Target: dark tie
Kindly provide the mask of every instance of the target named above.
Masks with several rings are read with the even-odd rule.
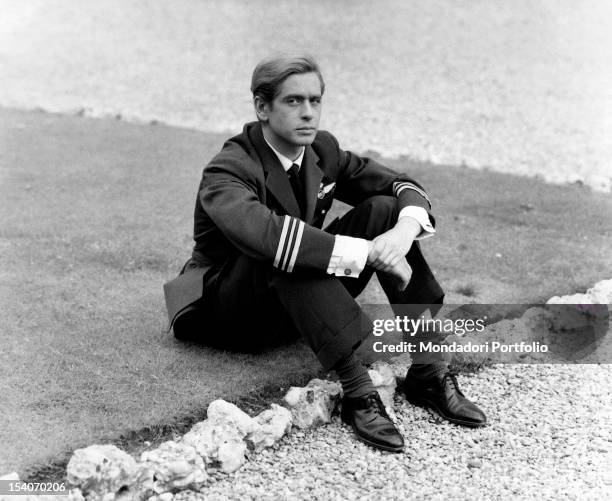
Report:
[[[304,215],[305,211],[305,198],[304,187],[301,179],[299,174],[300,168],[297,164],[293,164],[287,172],[294,194],[300,208],[301,214]]]

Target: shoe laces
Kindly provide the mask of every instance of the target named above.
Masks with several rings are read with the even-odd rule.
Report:
[[[386,411],[386,409],[378,393],[374,392],[367,396],[367,400],[368,404],[378,411],[379,414],[389,419],[390,419]]]
[[[446,384],[446,380],[450,382],[447,384],[450,384],[454,390],[462,396],[464,396],[459,387],[457,379],[457,373],[451,370],[450,370],[444,374],[443,384]]]

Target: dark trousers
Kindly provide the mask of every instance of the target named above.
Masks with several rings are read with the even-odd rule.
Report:
[[[303,269],[288,273],[280,272],[270,264],[241,255],[225,264],[209,287],[211,306],[204,311],[196,307],[176,320],[174,328],[177,337],[194,339],[217,348],[242,351],[257,351],[301,336],[312,349],[324,368],[328,371],[339,360],[349,355],[372,332],[372,324],[355,299],[363,290],[375,272],[395,314],[416,317],[428,308],[436,310],[444,295],[415,241],[407,256],[407,260],[413,271],[409,285],[404,291],[399,291],[394,277],[366,266],[358,278],[339,277]],[[325,231],[371,240],[394,226],[399,212],[396,197],[376,196],[365,201],[331,224]]]

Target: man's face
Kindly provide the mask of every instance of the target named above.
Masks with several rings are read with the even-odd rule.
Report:
[[[318,75],[313,72],[290,75],[281,85],[280,91],[271,103],[255,103],[258,116],[264,123],[264,130],[266,138],[278,151],[292,153],[301,147],[312,143],[318,130],[321,111],[321,85]]]

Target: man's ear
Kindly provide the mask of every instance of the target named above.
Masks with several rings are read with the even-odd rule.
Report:
[[[254,96],[254,106],[256,115],[259,121],[264,122],[268,122],[268,117],[269,103],[265,102],[262,97],[258,96]]]

